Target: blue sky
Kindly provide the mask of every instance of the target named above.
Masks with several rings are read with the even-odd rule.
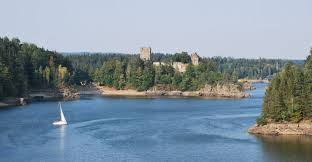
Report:
[[[65,52],[76,52],[80,51],[138,53],[140,46],[151,46],[154,52],[174,53],[184,51],[191,52],[196,51],[202,56],[223,56],[256,58],[260,57],[271,58],[304,59],[312,45],[312,0],[205,0],[87,0],[29,0],[25,1],[19,0],[1,0],[0,19],[0,36],[19,37],[22,41],[31,42],[48,49]]]

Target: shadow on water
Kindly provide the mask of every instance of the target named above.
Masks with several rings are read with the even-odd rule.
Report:
[[[293,135],[283,136],[261,135],[257,135],[257,140],[260,142],[263,153],[264,158],[268,160],[269,161],[311,161],[312,159],[312,136],[301,136]]]

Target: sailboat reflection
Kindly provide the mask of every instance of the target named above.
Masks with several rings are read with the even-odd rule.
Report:
[[[63,153],[64,148],[64,144],[66,133],[66,125],[63,125],[58,128],[59,132],[59,136],[60,138],[59,137],[60,143],[60,149]]]

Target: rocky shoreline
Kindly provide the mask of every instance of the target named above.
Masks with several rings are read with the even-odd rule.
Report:
[[[5,98],[0,101],[0,107],[20,106],[25,105],[32,102],[43,101],[65,100],[72,100],[79,99],[80,97],[80,92],[77,92],[72,89],[68,88],[62,88],[62,89],[55,90],[57,89],[51,89],[39,90],[31,91],[27,96],[23,97],[11,97]]]
[[[273,135],[312,135],[312,121],[308,120],[305,120],[298,123],[271,123],[264,125],[260,125],[256,124],[250,128],[248,130],[249,133],[254,134]]]
[[[243,98],[250,97],[250,93],[245,93],[239,90],[238,86],[233,84],[228,84],[230,85],[215,85],[217,86],[206,85],[205,87],[198,91],[183,91],[169,90],[171,91],[158,89],[155,87],[149,90],[145,91],[139,91],[130,89],[122,90],[116,90],[116,89],[103,86],[97,86],[97,89],[105,96],[171,96],[192,97],[211,97],[232,98]]]

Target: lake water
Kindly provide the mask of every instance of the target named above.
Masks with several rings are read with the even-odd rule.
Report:
[[[69,125],[62,127],[56,127],[52,125],[53,121],[59,118],[58,102],[51,102],[33,103],[26,106],[0,109],[0,160],[5,162],[14,161],[131,161],[137,162],[142,161],[271,161],[312,161],[312,137],[304,136],[264,136],[258,137],[247,133],[247,128],[254,124],[257,117],[260,113],[265,84],[256,84],[257,90],[251,92],[253,97],[246,99],[212,99],[190,98],[156,98],[152,99],[142,98],[126,98],[92,97],[75,101],[67,101],[62,103],[63,109]]]

